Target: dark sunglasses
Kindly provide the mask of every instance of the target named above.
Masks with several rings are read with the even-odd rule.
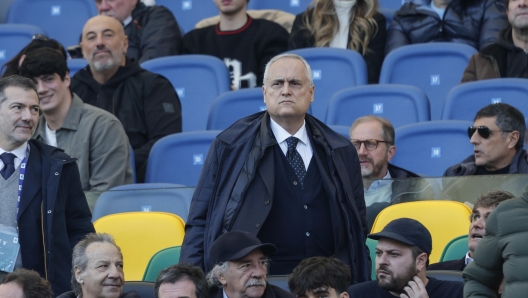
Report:
[[[488,127],[484,126],[480,126],[476,127],[474,126],[470,126],[467,131],[469,139],[470,137],[470,140],[476,131],[477,131],[480,136],[485,139],[487,139],[490,135],[493,132],[512,132],[511,130],[509,131],[503,130],[505,131],[493,131],[489,129]]]

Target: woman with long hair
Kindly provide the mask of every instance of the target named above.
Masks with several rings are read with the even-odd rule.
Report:
[[[384,16],[377,12],[378,0],[315,0],[306,11],[296,16],[291,33],[289,43],[289,48],[294,49],[312,47],[329,47],[349,49],[359,52],[365,60],[367,67],[369,84],[377,83],[383,61],[386,36],[386,21]]]

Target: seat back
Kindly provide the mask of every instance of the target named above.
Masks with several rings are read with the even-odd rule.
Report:
[[[528,114],[528,102],[526,99],[528,96],[528,79],[512,78],[500,78],[466,83],[456,86],[448,93],[443,110],[442,119],[449,120],[462,120],[473,121],[476,114],[480,109],[487,105],[495,103],[506,103],[518,108],[527,118]]]
[[[378,215],[372,227],[372,233],[380,232],[388,223],[396,219],[403,218],[411,218],[416,220],[423,224],[429,231],[432,237],[432,251],[429,257],[430,263],[437,263],[440,259],[444,247],[455,237],[466,234],[469,228],[470,223],[468,219],[471,213],[471,209],[463,203],[453,201],[435,200],[429,201],[420,201],[395,204],[383,209]]]
[[[451,240],[445,247],[440,258],[440,262],[448,261],[453,260],[458,260],[465,256],[468,250],[468,235],[462,235]]]
[[[126,281],[123,288],[123,293],[127,292],[134,291],[138,293],[139,297],[144,298],[155,298],[154,287],[155,286],[154,282],[134,281]]]
[[[174,246],[176,247],[171,247],[158,251],[150,260],[147,266],[145,273],[143,277],[143,281],[151,282],[155,282],[160,272],[164,269],[168,267],[173,265],[178,264],[180,256],[181,246]]]
[[[336,132],[342,135],[348,139],[349,137],[349,131],[350,127],[349,126],[337,125],[329,125],[330,128]]]
[[[75,58],[71,59],[68,59],[67,61],[67,65],[70,71],[70,77],[72,77],[80,70],[88,66],[88,63],[86,59],[82,58]]]
[[[38,27],[37,26],[21,24],[0,24],[0,65],[2,65],[10,60],[14,57],[25,47],[29,44],[32,40],[33,35],[37,34],[41,34],[46,35],[45,31]]]
[[[438,177],[442,176],[446,169],[451,166],[462,161],[473,152],[473,147],[467,135],[467,128],[472,125],[472,122],[451,120],[453,121],[438,121],[422,122],[403,126],[396,129],[396,136],[395,143],[397,147],[397,152],[391,161],[394,164],[416,173],[429,176]]]
[[[288,275],[272,275],[267,277],[267,282],[272,285],[276,286],[284,290],[289,292],[290,290],[288,284]]]
[[[376,261],[375,263],[376,257],[376,251],[375,249],[378,242],[378,241],[373,239],[367,238],[366,240],[366,244],[369,249],[371,261],[371,278],[372,280],[376,280]]]
[[[296,15],[301,13],[305,11],[312,0],[251,0],[248,4],[248,9],[275,9],[280,10]]]
[[[290,51],[288,52],[297,54],[305,58],[310,65],[312,70],[312,75],[315,87],[315,95],[314,100],[311,105],[312,107],[312,115],[319,119],[324,119],[329,101],[335,93],[349,87],[367,84],[367,72],[365,62],[363,58],[358,52],[344,49],[330,48],[308,48]]]
[[[92,215],[92,223],[100,218],[112,214],[130,212],[150,212],[155,211],[171,213],[177,215],[186,221],[189,211],[194,189],[182,185],[166,183],[142,183],[140,184],[131,184],[115,187],[101,194],[97,200]]]
[[[445,99],[447,94],[452,88],[460,83],[464,70],[468,64],[470,57],[477,51],[472,47],[464,44],[450,43],[433,43],[415,44],[401,47],[389,53],[384,60],[381,71],[379,84],[402,84],[416,86],[423,90],[427,95],[429,99],[431,108],[431,120],[440,120]]]
[[[403,4],[406,1],[404,0],[379,0],[379,7],[381,8],[392,9],[396,10],[400,9]]]
[[[194,187],[197,183],[207,154],[212,143],[220,131],[215,130],[213,131],[201,131],[173,134],[165,137],[157,141],[152,148],[148,160],[145,182],[150,183],[176,183]]]
[[[230,90],[230,84],[229,73],[227,68],[223,61],[215,57],[206,55],[182,55],[157,58],[145,62],[141,64],[142,67],[152,72],[160,74],[169,80],[177,92],[182,105],[183,131],[206,130],[207,118],[213,101],[221,94]]]
[[[58,40],[65,48],[69,46],[78,44],[81,33],[86,21],[97,14],[94,0],[15,0],[10,6],[7,17],[7,23],[26,24],[37,26],[43,29],[48,35],[48,37]]]
[[[427,270],[427,274],[426,272],[427,277],[431,277],[444,281],[449,281],[464,282],[463,275],[461,271],[445,270]]]
[[[213,1],[195,0],[156,0],[156,5],[160,6],[164,6],[172,12],[176,19],[181,29],[186,33],[194,29],[196,24],[203,19],[218,15],[219,13],[217,8]]]
[[[99,233],[107,233],[113,236],[117,244],[121,249],[126,265],[124,268],[125,278],[130,281],[141,281],[148,263],[152,256],[157,252],[164,248],[182,245],[184,234],[184,221],[176,215],[162,212],[130,212],[109,215],[98,219],[94,223],[95,230]]]
[[[404,85],[366,85],[348,88],[338,92],[333,96],[328,105],[325,123],[329,125],[341,125],[350,126],[357,118],[368,115],[374,115],[386,118],[392,123],[394,127],[399,127],[408,124],[430,120],[429,102],[424,92],[416,87]]]

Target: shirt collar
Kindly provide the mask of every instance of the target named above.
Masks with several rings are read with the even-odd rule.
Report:
[[[122,21],[124,27],[128,25],[132,20],[132,16],[127,17],[123,22]]]
[[[9,152],[11,153],[15,155],[18,159],[23,160],[26,154],[27,146],[28,146],[28,142],[25,142],[19,147],[11,151]],[[0,154],[3,154],[4,152],[8,152],[10,151],[5,151],[4,149],[0,148]]]
[[[270,117],[271,123],[270,121],[270,126],[274,135],[276,139],[279,144],[283,142],[292,135],[286,131],[286,130],[277,123]],[[303,119],[303,124],[301,127],[293,136],[299,139],[303,144],[307,145],[308,143],[308,136],[306,130],[305,122]]]
[[[468,265],[469,263],[473,262],[473,260],[470,256],[469,251],[468,251],[465,258],[465,265]]]
[[[382,187],[388,184],[392,183],[392,181],[387,179],[391,179],[392,178],[389,171],[387,169],[387,173],[381,180],[377,180],[373,182],[370,186],[368,190],[374,190]]]

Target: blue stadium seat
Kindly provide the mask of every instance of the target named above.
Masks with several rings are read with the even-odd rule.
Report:
[[[56,39],[66,47],[77,44],[81,35],[83,27],[87,20],[97,14],[94,0],[15,0],[10,7],[7,16],[7,23],[29,24],[37,26],[45,30],[50,38]]]
[[[315,88],[315,97],[312,106],[312,114],[320,120],[324,119],[328,103],[334,94],[343,89],[355,86],[367,84],[367,75],[366,64],[363,58],[358,52],[350,50],[333,48],[308,48],[289,51],[289,53],[295,53],[305,58],[312,68],[312,72]]]
[[[137,183],[136,167],[135,162],[134,150],[130,144],[129,145],[129,161],[132,169],[133,175],[133,182],[136,183]]]
[[[402,5],[405,1],[406,0],[379,0],[379,8],[387,8],[395,10],[398,10]]]
[[[25,47],[29,44],[32,40],[33,35],[37,34],[41,34],[46,35],[45,31],[40,28],[36,26],[20,24],[0,24],[0,65],[4,64],[10,60],[15,56]]]
[[[82,58],[74,58],[72,59],[68,59],[67,62],[68,67],[70,71],[70,77],[73,77],[77,71],[81,70],[82,69],[88,65],[88,61]]]
[[[342,135],[348,139],[349,137],[349,132],[350,126],[336,125],[329,125],[330,128],[336,132]]]
[[[429,102],[424,92],[417,87],[402,85],[367,85],[348,88],[336,93],[330,101],[327,112],[325,123],[329,125],[341,125],[350,126],[357,118],[368,115],[373,115],[387,118],[396,127],[408,124],[430,120]]]
[[[208,116],[213,101],[221,94],[230,90],[230,81],[229,72],[223,61],[213,56],[201,55],[180,55],[153,59],[140,64],[143,68],[162,75],[170,81],[178,94],[182,107],[183,127],[183,131],[188,131],[205,130]]]
[[[101,194],[96,202],[92,216],[92,223],[104,216],[112,214],[128,212],[165,212],[175,214],[186,220],[188,215],[190,205],[195,188],[186,187],[178,184],[162,183],[142,183],[140,184],[131,184],[115,187]]]
[[[308,6],[313,0],[251,0],[248,4],[248,9],[276,9],[284,11],[296,15],[301,13],[306,10]]]
[[[442,115],[442,119],[449,120],[462,120],[473,121],[476,114],[481,108],[487,105],[500,102],[509,104],[519,109],[527,118],[528,114],[528,80],[517,78],[502,78],[498,79],[492,79],[465,83],[455,87],[448,93]]]
[[[473,145],[471,144],[467,134],[467,128],[472,125],[472,122],[451,120],[453,121],[434,121],[411,124],[396,129],[396,140],[397,152],[391,162],[398,166],[419,174],[436,177],[442,176],[445,170],[449,167],[460,162],[473,153]]]
[[[399,84],[412,85],[420,88],[426,93],[429,99],[431,108],[431,120],[440,120],[445,99],[448,92],[455,86],[460,83],[461,78],[470,58],[477,51],[469,45],[453,43],[425,43],[405,46],[397,49],[389,53],[384,60],[381,71],[379,84]]]
[[[212,0],[156,0],[156,5],[160,6],[164,6],[172,12],[176,19],[181,29],[186,33],[194,29],[196,24],[203,19],[214,16],[219,14],[217,7]]]
[[[386,29],[389,29],[390,26],[394,17],[394,13],[395,14],[397,10],[396,9],[380,7],[378,10],[379,13],[383,14],[386,19]],[[390,0],[392,1],[394,0]]]
[[[150,152],[147,167],[145,183],[172,183],[181,184],[189,186],[195,186],[197,182],[210,146],[216,136],[220,131],[198,131],[174,134],[164,137],[156,142]]]

